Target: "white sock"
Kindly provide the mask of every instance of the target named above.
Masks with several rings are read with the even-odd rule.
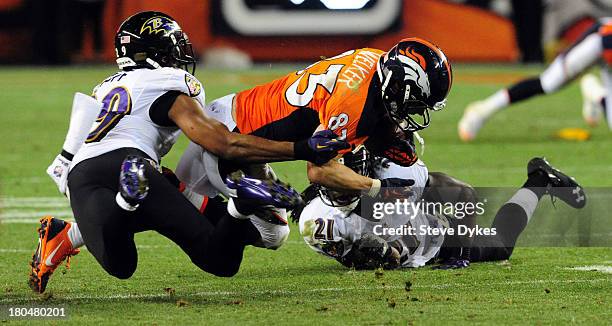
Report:
[[[136,210],[139,206],[138,204],[134,206],[127,202],[123,197],[120,192],[117,192],[116,196],[115,197],[117,205],[121,208],[127,211],[129,211],[131,212]]]
[[[73,100],[73,105],[70,120],[69,128],[62,148],[66,151],[72,154],[76,154],[85,140],[97,116],[100,112],[101,105],[96,100],[89,96],[81,93],[76,93]]]
[[[482,101],[483,105],[480,108],[480,113],[484,114],[487,118],[502,109],[506,107],[510,104],[509,99],[508,90],[504,88],[498,91],[486,99]]]
[[[78,226],[76,222],[72,222],[74,223],[71,223],[71,226],[67,233],[68,233],[68,237],[71,242],[73,249],[76,249],[83,246],[84,242],[80,231]]]
[[[506,203],[513,203],[519,205],[525,212],[527,216],[527,221],[530,220],[538,204],[539,200],[536,194],[532,190],[525,188],[521,188]]]
[[[257,229],[261,236],[261,244],[264,248],[271,249],[275,250],[279,248],[285,243],[288,238],[290,233],[290,229],[288,225],[280,225],[267,222],[259,218],[254,218],[250,221]],[[282,215],[285,219],[287,215],[286,210],[282,209],[274,209],[277,213]],[[260,246],[259,244],[254,246]]]
[[[239,212],[236,207],[234,202],[234,198],[230,198],[229,202],[228,200],[227,210],[229,214],[235,218],[240,219],[249,219],[250,217],[250,215],[245,215]]]

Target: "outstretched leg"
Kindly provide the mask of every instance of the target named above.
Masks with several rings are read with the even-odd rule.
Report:
[[[574,79],[580,74],[600,60],[604,52],[601,30],[602,23],[596,23],[573,45],[554,60],[543,73],[536,77],[525,79],[507,88],[502,89],[482,101],[474,102],[468,105],[458,126],[459,137],[464,141],[470,141],[474,139],[485,122],[499,111],[513,104],[539,95],[554,93]]]
[[[495,217],[492,226],[497,232],[496,236],[490,237],[476,237],[470,252],[470,261],[493,261],[507,259],[511,256],[517,240],[521,233],[525,228],[535,211],[540,199],[546,194],[559,198],[567,204],[575,208],[583,208],[586,203],[586,196],[581,186],[572,178],[554,168],[545,160],[541,158],[533,158],[528,165],[528,178],[522,187],[500,208]]]

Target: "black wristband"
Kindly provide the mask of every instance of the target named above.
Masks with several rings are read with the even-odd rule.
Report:
[[[68,160],[71,161],[73,160],[74,154],[70,153],[63,149],[62,150],[60,154],[62,156]]]
[[[313,151],[308,145],[308,141],[306,140],[302,140],[294,143],[294,158],[297,160],[304,160],[316,163],[316,156],[315,156]]]

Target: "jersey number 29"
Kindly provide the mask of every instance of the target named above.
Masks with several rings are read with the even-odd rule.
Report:
[[[109,92],[102,100],[103,103],[101,111],[96,120],[96,124],[86,139],[85,143],[97,142],[104,138],[109,131],[116,126],[119,121],[126,115],[130,114],[132,106],[132,103],[130,95],[127,89],[123,87],[116,87]]]

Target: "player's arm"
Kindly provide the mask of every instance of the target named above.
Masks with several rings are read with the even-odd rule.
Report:
[[[188,138],[212,153],[225,159],[249,162],[263,162],[297,160],[305,160],[321,164],[326,162],[335,156],[338,150],[345,148],[348,144],[341,141],[336,141],[332,144],[327,144],[331,139],[324,136],[321,142],[330,146],[319,146],[311,141],[314,137],[304,141],[294,143],[273,141],[258,137],[231,132],[225,125],[205,115],[197,101],[186,95],[179,95],[172,105],[168,113],[168,117],[185,133]]]
[[[69,167],[74,156],[78,151],[85,140],[90,129],[100,111],[100,103],[96,101],[93,97],[80,93],[76,93],[73,99],[73,104],[70,119],[69,126],[61,152],[54,160],[48,168],[46,172],[56,184],[61,194],[67,195],[67,179]]]
[[[356,193],[363,192],[372,197],[378,196],[384,188],[405,188],[413,185],[415,181],[397,178],[373,179],[359,174],[334,160],[331,160],[324,164],[318,165],[308,163],[307,168],[307,174],[310,182],[318,184],[331,189]]]
[[[322,165],[316,165],[309,162],[307,166],[307,173],[309,181],[323,186],[337,190],[354,192],[369,191],[375,183],[374,179],[358,174],[351,169],[339,163],[335,160],[331,160]]]
[[[329,188],[341,191],[346,191],[356,193],[369,191],[373,188],[380,187],[374,179],[361,175],[333,159],[326,162],[328,163],[317,165],[308,163],[307,168],[307,175],[310,182],[314,184],[318,184]],[[315,130],[319,131],[325,128],[321,125]]]

